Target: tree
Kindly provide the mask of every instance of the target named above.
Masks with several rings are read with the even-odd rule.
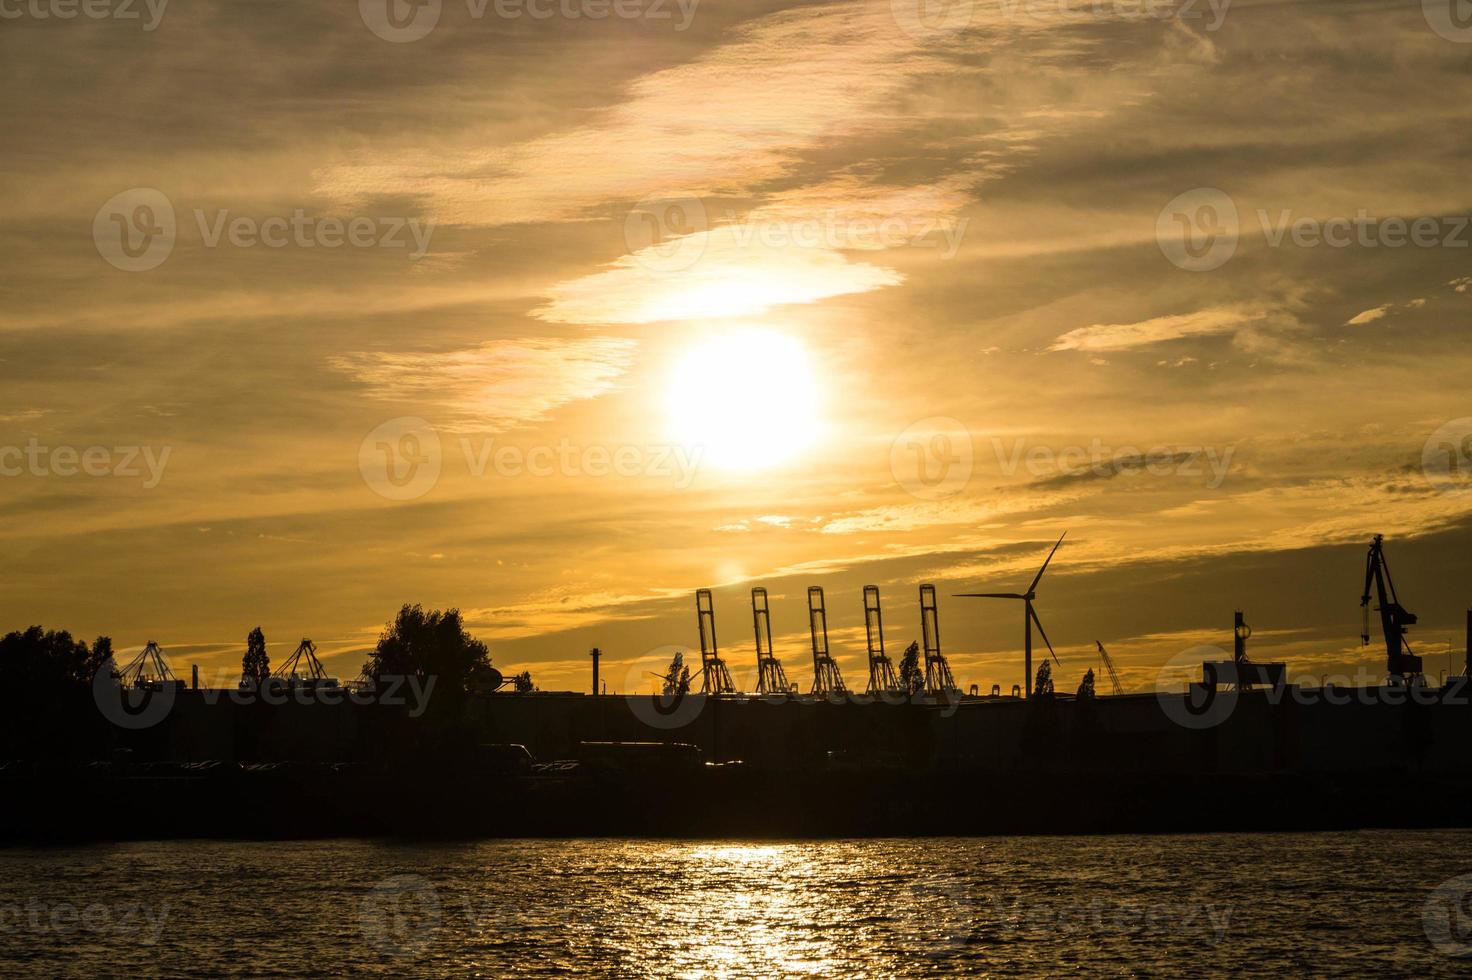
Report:
[[[1050,698],[1054,693],[1054,684],[1051,674],[1051,663],[1045,659],[1038,668],[1033,687],[1033,697],[1038,698]]]
[[[364,676],[376,681],[385,676],[415,676],[422,680],[435,677],[438,691],[465,693],[475,673],[490,666],[489,652],[485,644],[469,635],[464,628],[458,609],[425,611],[419,604],[403,606],[394,621],[388,624],[379,639],[374,652],[363,668]]]
[[[24,685],[32,690],[53,691],[70,686],[90,684],[97,671],[112,657],[111,639],[103,636],[97,638],[90,648],[83,642],[74,640],[68,631],[47,631],[39,626],[33,626],[23,632],[11,632],[0,639],[0,682],[12,690]]]
[[[664,683],[662,693],[666,696],[676,696],[688,693],[690,689],[690,673],[688,667],[684,665],[684,656],[682,651],[676,651],[666,673],[663,677]]]
[[[529,671],[523,671],[513,677],[514,690],[519,694],[526,694],[531,693],[536,689]]]
[[[1086,673],[1078,690],[1077,694],[1078,700],[1085,700],[1094,698],[1096,694],[1095,685],[1095,676],[1091,667]]]
[[[920,663],[920,643],[912,641],[903,653],[900,668],[900,680],[902,689],[909,695],[913,696],[923,690],[925,682],[925,676],[923,668]]]
[[[258,626],[249,633],[247,641],[247,650],[242,660],[242,683],[258,688],[270,675],[270,664],[266,649],[266,642],[262,629]]]
[[[99,636],[90,647],[64,631],[47,631],[36,625],[22,632],[12,632],[0,638],[0,686],[16,694],[0,715],[0,758],[92,758],[107,742],[106,722],[98,712],[88,688],[95,675],[112,659],[111,639]]]

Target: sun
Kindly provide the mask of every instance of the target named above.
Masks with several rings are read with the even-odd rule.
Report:
[[[769,468],[792,459],[815,441],[822,429],[817,382],[806,349],[798,339],[767,328],[744,328],[726,332],[686,352],[675,364],[667,392],[667,411],[671,436],[680,443],[701,449],[701,462],[730,471],[751,471]]]

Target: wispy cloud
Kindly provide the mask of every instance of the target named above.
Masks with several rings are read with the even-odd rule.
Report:
[[[1162,316],[1135,323],[1121,324],[1097,324],[1072,330],[1058,337],[1048,350],[1053,351],[1074,350],[1100,352],[1124,351],[1187,337],[1233,333],[1243,327],[1263,321],[1269,315],[1264,311],[1254,311],[1237,308],[1214,308],[1187,314]]]
[[[426,400],[443,406],[454,418],[450,428],[496,432],[546,420],[550,412],[573,401],[596,397],[612,390],[630,362],[638,342],[622,338],[604,337],[574,340],[527,338],[492,341],[474,348],[442,352],[354,352],[328,357],[329,365],[371,388],[373,396],[388,400]]]

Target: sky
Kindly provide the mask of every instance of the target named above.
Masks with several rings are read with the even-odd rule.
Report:
[[[402,603],[458,608],[504,672],[528,670],[544,690],[587,690],[590,647],[601,647],[610,691],[645,691],[673,649],[698,650],[694,590],[714,589],[719,646],[742,687],[755,681],[749,589],[769,589],[777,654],[805,688],[812,679],[805,590],[825,588],[831,647],[851,687],[866,679],[861,587],[880,586],[890,656],[919,636],[918,585],[937,585],[943,648],[962,687],[1021,684],[1021,609],[953,593],[1021,590],[1064,532],[1037,607],[1070,691],[1106,644],[1127,690],[1147,690],[1230,643],[1235,608],[1253,625],[1252,656],[1288,662],[1291,677],[1380,676],[1382,658],[1359,641],[1365,547],[1381,532],[1403,603],[1422,618],[1410,637],[1432,673],[1461,667],[1472,567],[1472,245],[1467,169],[1472,128],[1472,29],[1449,3],[842,0],[826,4],[711,0],[363,0],[358,4],[0,0],[4,214],[0,221],[0,535],[8,559],[0,623],[111,635],[122,652],[156,639],[174,664],[231,684],[250,628],[261,625],[278,660],[307,635],[345,680]]]

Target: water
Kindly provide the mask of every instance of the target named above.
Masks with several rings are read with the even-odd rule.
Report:
[[[665,976],[682,977],[1039,975],[1120,973],[1389,974],[1451,975],[1466,965],[1455,960],[1466,904],[1461,881],[1435,889],[1472,868],[1472,831],[1270,835],[831,841],[827,842],[513,841],[432,844],[345,840],[289,843],[165,842],[0,851],[0,976],[354,973],[387,976]]]

